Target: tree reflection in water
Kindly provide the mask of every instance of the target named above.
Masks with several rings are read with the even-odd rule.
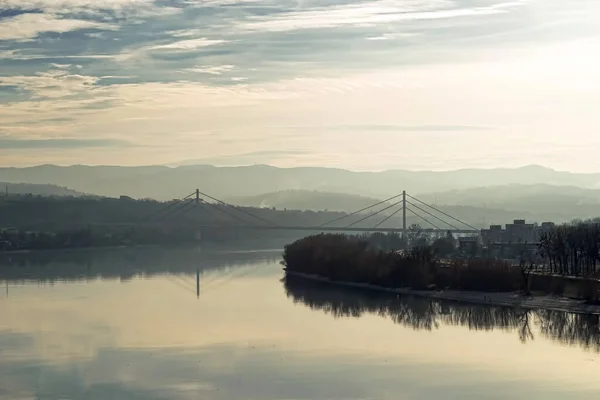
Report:
[[[587,315],[545,310],[527,310],[515,308],[471,304],[406,296],[399,296],[373,291],[342,287],[325,283],[312,281],[297,277],[285,276],[282,281],[288,297],[295,303],[301,303],[315,310],[320,310],[337,318],[360,317],[365,314],[375,314],[393,321],[398,324],[420,330],[430,330],[437,329],[442,325],[464,326],[472,330],[482,330],[489,331],[498,329],[508,332],[516,332],[523,343],[534,340],[532,326],[536,326],[540,335],[570,346],[577,345],[589,350],[600,352],[600,328],[598,315]]]

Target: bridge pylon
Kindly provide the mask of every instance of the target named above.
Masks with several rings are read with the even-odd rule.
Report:
[[[402,220],[403,225],[402,230],[402,237],[405,238],[407,229],[406,222],[406,209],[407,211],[406,204],[406,192],[405,189],[402,193],[402,213],[403,211]]]

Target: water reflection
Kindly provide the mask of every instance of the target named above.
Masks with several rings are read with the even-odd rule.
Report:
[[[345,317],[360,317],[366,314],[372,314],[391,319],[394,323],[420,330],[432,330],[444,325],[467,327],[471,330],[500,330],[517,333],[522,343],[536,339],[531,326],[537,326],[541,335],[566,345],[576,345],[600,353],[600,317],[596,315],[587,315],[545,310],[528,310],[504,307],[486,306],[405,296],[397,296],[370,291],[340,287],[324,283],[311,281],[297,277],[285,276],[283,281],[287,296],[295,303],[301,303],[315,310],[320,310],[336,318]]]
[[[551,334],[579,343],[597,343],[597,337],[577,330],[585,324],[572,316],[563,317],[569,327],[537,326],[533,314],[521,314],[530,321],[519,320],[509,309],[482,308],[450,303],[384,297],[370,293],[351,293],[333,288],[314,288],[310,283],[280,282],[283,274],[279,261],[280,251],[265,252],[211,251],[183,248],[175,249],[130,249],[14,256],[0,265],[0,277],[15,288],[9,297],[0,296],[0,400],[20,398],[60,399],[245,399],[268,400],[293,399],[499,399],[597,399],[600,387],[594,355],[544,339],[543,330],[557,330]],[[523,346],[516,339],[516,332],[524,326],[530,327],[536,338]],[[201,276],[201,296],[196,299],[195,284],[197,269]],[[363,318],[332,318],[312,307],[340,317],[359,316]],[[174,282],[188,283],[189,291]],[[300,305],[287,300],[286,293]]]
[[[253,265],[259,262],[274,262],[279,260],[281,251],[272,249],[249,251],[235,251],[207,250],[196,247],[185,247],[167,250],[159,247],[149,247],[145,248],[126,248],[110,250],[103,249],[62,252],[56,251],[20,254],[0,254],[0,280],[15,283],[26,281],[46,283],[69,281],[87,281],[97,279],[126,281],[138,277],[150,277],[168,274],[184,274],[195,275],[197,269],[201,272]]]

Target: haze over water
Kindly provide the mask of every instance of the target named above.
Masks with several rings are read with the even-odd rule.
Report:
[[[398,299],[319,286],[305,282],[283,280],[279,250],[254,252],[200,251],[196,249],[134,249],[72,253],[48,253],[33,260],[23,255],[4,259],[0,274],[4,292],[0,299],[0,399],[299,399],[594,399],[600,397],[599,364],[600,335],[597,317],[541,312],[528,314],[517,310],[444,303],[409,298]],[[200,297],[196,297],[196,269],[200,269]]]

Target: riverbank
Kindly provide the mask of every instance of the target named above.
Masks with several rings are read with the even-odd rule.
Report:
[[[61,253],[80,252],[88,252],[100,250],[116,250],[134,248],[161,247],[157,244],[146,244],[148,245],[140,244],[139,245],[134,244],[130,245],[109,245],[103,246],[99,245],[97,246],[75,247],[54,248],[42,249],[31,249],[9,250],[0,250],[0,256],[22,255],[27,254]]]
[[[285,275],[338,286],[390,293],[400,295],[407,295],[419,297],[476,304],[500,306],[535,310],[540,309],[581,314],[589,314],[600,315],[600,305],[587,304],[585,300],[578,300],[557,296],[537,294],[526,296],[518,292],[490,292],[447,290],[440,291],[428,290],[418,290],[407,288],[391,288],[364,283],[334,280],[318,275],[292,271],[284,267]]]

